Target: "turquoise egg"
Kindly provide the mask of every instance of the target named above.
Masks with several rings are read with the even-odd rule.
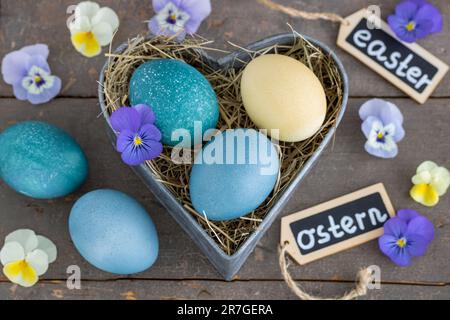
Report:
[[[6,129],[0,136],[0,176],[6,184],[16,191],[30,197],[38,199],[51,199],[65,196],[73,192],[86,180],[88,172],[88,164],[84,153],[74,139],[61,129],[46,123],[34,121],[29,121],[16,124]]]
[[[212,87],[206,78],[195,68],[181,61],[168,59],[160,59],[147,62],[139,66],[134,72],[130,81],[130,101],[132,105],[145,104],[150,105],[156,116],[156,125],[161,130],[163,144],[171,146],[179,145],[189,148],[194,142],[201,143],[204,132],[209,129],[216,128],[219,117],[219,108],[217,98]],[[178,137],[173,142],[172,133],[178,129],[186,129],[183,138]],[[194,130],[195,122],[202,122],[198,130]]]
[[[191,173],[189,184],[191,200],[196,211],[202,215],[206,215],[209,220],[218,221],[232,220],[248,214],[260,206],[271,193],[277,181],[279,170],[279,160],[277,151],[273,143],[263,134],[252,129],[235,129],[226,131],[214,137],[212,141],[206,145],[196,157]]]
[[[70,212],[69,223],[69,232],[75,246],[81,255],[91,264],[99,269],[111,273],[125,275],[141,272],[151,267],[157,258],[159,245],[157,233],[154,223],[146,211],[139,202],[122,192],[106,189],[101,189],[86,194],[77,201]]]

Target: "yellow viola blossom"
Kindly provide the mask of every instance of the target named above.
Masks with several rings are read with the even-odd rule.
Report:
[[[414,185],[410,191],[410,196],[417,202],[429,207],[434,206],[439,202],[439,197],[445,194],[450,185],[450,173],[446,168],[438,166],[437,164],[431,161],[426,161],[419,165],[416,174],[412,178],[412,182]]]
[[[30,287],[37,283],[39,276],[43,275],[48,269],[49,264],[56,260],[57,252],[56,247],[53,242],[46,238],[35,234],[33,230],[21,229],[9,234],[5,239],[5,243],[0,252],[0,259],[3,266],[3,274],[12,282],[18,284],[24,287]]]
[[[96,2],[86,1],[78,4],[76,7],[73,20],[69,25],[72,43],[76,50],[87,57],[93,57],[99,55],[102,50],[102,46],[106,46],[110,44],[113,38],[113,36],[119,26],[119,19],[116,13],[111,9],[107,7],[100,7]]]

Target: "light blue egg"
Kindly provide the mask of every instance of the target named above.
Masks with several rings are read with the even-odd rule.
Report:
[[[86,194],[77,201],[70,212],[69,223],[69,232],[75,246],[81,255],[90,263],[97,268],[110,273],[125,275],[141,272],[151,267],[157,258],[159,247],[157,232],[152,220],[141,204],[131,197],[121,192],[107,189],[101,189]]]
[[[235,129],[226,131],[216,136],[211,142],[207,144],[197,156],[192,170],[189,183],[191,200],[196,211],[214,221],[223,221],[235,219],[248,214],[260,206],[271,193],[276,183],[279,171],[279,160],[277,151],[274,145],[265,135],[252,129]]]
[[[62,130],[45,122],[29,121],[13,125],[0,134],[0,176],[6,184],[16,191],[30,197],[38,199],[52,199],[68,195],[77,189],[86,179],[88,172],[88,165],[86,157],[80,147],[72,137]]]
[[[156,124],[162,133],[162,142],[166,145],[174,146],[181,142],[181,146],[190,147],[194,142],[201,143],[203,134],[207,129],[216,128],[219,117],[219,110],[217,98],[212,87],[206,78],[195,68],[181,61],[168,59],[160,59],[147,62],[139,66],[134,72],[130,81],[130,101],[132,105],[145,104],[151,106],[156,116]],[[185,129],[189,135],[190,141],[182,138],[172,141],[172,133],[178,129]],[[194,121],[202,122],[198,130],[194,131]]]

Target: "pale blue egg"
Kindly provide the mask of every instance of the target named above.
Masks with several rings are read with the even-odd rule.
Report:
[[[156,116],[156,124],[162,133],[162,141],[164,145],[176,146],[180,141],[182,146],[189,147],[196,141],[201,144],[203,134],[207,129],[216,128],[219,117],[219,108],[217,98],[212,87],[206,78],[195,68],[179,60],[165,59],[160,59],[147,62],[139,66],[134,72],[130,81],[130,94],[129,98],[132,105],[145,104],[150,105]],[[183,137],[172,141],[172,134],[178,129],[185,129],[185,134],[179,131]],[[196,120],[200,125],[199,130],[194,130]],[[184,138],[187,132],[189,141]]]
[[[88,165],[86,157],[80,147],[72,137],[62,130],[47,123],[34,121],[28,121],[19,123],[8,128],[0,135],[0,176],[6,184],[16,191],[30,197],[40,199],[50,199],[65,196],[76,190],[86,180],[88,172]]]
[[[277,151],[273,143],[263,134],[252,129],[235,129],[226,131],[216,136],[211,142],[207,144],[197,156],[190,176],[189,189],[192,203],[196,211],[214,221],[225,221],[241,217],[250,213],[261,205],[274,189],[279,172],[279,160]]]
[[[81,255],[90,263],[97,268],[110,273],[125,275],[141,272],[151,267],[156,260],[158,255],[159,245],[157,233],[154,223],[142,205],[130,196],[118,191],[106,189],[100,189],[86,194],[77,201],[71,211],[69,219],[69,232],[75,246]]]

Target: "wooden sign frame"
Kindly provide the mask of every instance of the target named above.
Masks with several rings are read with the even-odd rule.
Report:
[[[297,245],[295,236],[290,227],[291,223],[323,212],[341,205],[349,203],[372,194],[379,193],[390,217],[394,217],[395,213],[394,209],[384,186],[381,182],[374,185],[343,196],[301,211],[282,218],[281,223],[281,244],[286,246],[288,252],[297,263],[303,265],[308,263],[333,254],[351,248],[379,237],[384,233],[382,227],[337,243],[307,254],[302,255]]]
[[[399,78],[395,76],[385,68],[379,65],[368,56],[364,54],[357,48],[346,41],[347,38],[361,21],[363,19],[367,19],[369,12],[367,9],[363,9],[345,18],[345,23],[342,23],[340,28],[337,42],[338,46],[342,48],[379,74],[422,105],[429,97],[444,77],[448,70],[449,66],[416,43],[408,43],[400,41],[392,31],[388,24],[376,16],[371,16],[372,21],[376,20],[374,24],[379,25],[384,32],[391,36],[396,40],[432,65],[438,70],[432,79],[432,83],[426,87],[424,91],[420,93],[409,86]]]

